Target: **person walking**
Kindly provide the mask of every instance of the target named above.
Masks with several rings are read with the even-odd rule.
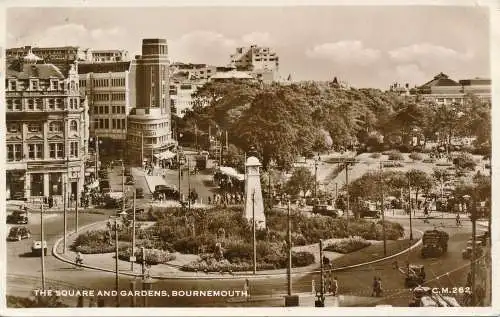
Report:
[[[337,277],[334,277],[331,283],[331,290],[332,296],[337,296],[338,294],[338,282]]]
[[[372,287],[372,292],[371,296],[373,297],[377,295],[378,285],[378,280],[376,276],[375,276],[373,280]]]
[[[378,277],[377,284],[377,292],[376,296],[378,297],[382,296],[383,289],[382,286],[382,282],[380,277]]]
[[[462,226],[461,223],[460,215],[461,214],[457,213],[456,218],[456,225],[457,227],[461,227]]]

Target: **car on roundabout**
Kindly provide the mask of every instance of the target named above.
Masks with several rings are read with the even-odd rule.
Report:
[[[31,236],[30,230],[27,227],[23,226],[17,226],[11,228],[7,237],[8,242],[9,241],[20,241],[23,239],[29,239]]]
[[[7,223],[10,224],[26,224],[28,223],[28,219],[27,212],[18,210],[14,210],[11,215],[7,215],[6,220]]]
[[[43,251],[43,255],[46,256],[47,256],[47,249],[48,249],[47,245],[47,241],[45,239],[43,242],[39,240],[34,240],[36,241],[33,241],[31,249],[32,250],[32,254],[36,256],[41,256]]]
[[[325,204],[317,204],[313,206],[312,213],[314,214],[318,214],[331,217],[333,218],[337,218],[342,216],[342,211],[338,209],[336,209],[332,206]]]

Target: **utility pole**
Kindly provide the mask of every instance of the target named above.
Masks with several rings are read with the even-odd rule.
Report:
[[[63,232],[64,236],[63,241],[63,254],[66,254],[67,246],[67,211],[68,197],[67,188],[70,181],[69,176],[69,156],[66,156],[66,182],[64,185],[63,200]]]
[[[40,221],[41,241],[42,246],[41,259],[41,271],[42,287],[42,291],[45,291],[45,254],[44,235],[44,223],[43,218],[44,210],[44,206],[42,203],[40,212],[41,218],[40,216]]]
[[[319,245],[320,249],[320,297],[316,302],[320,302],[315,306],[320,307],[324,307],[324,298],[325,300],[324,294],[325,288],[324,273],[323,254],[323,241],[320,239]]]
[[[95,151],[96,149],[95,156],[96,160],[95,165],[95,171],[96,179],[98,178],[98,174],[99,156],[99,139],[97,135],[95,138]]]
[[[315,158],[314,163],[315,170],[314,185],[314,205],[316,205],[317,199],[317,168],[318,162]]]
[[[142,165],[143,163],[144,165],[144,140],[143,133],[141,130],[141,167]]]
[[[255,211],[255,190],[252,194],[252,217],[253,237],[253,273],[255,276],[257,268],[256,253],[256,230]]]
[[[125,205],[126,201],[125,196],[125,171],[123,159],[121,160],[122,174],[122,213],[125,213]]]
[[[187,164],[188,168],[187,173],[188,173],[187,177],[188,181],[188,207],[189,213],[191,210],[191,195],[190,178],[190,160],[191,159],[187,158]]]
[[[476,263],[477,259],[476,248],[476,215],[477,217],[476,208],[476,203],[473,199],[472,202],[471,210],[472,232],[472,248],[471,265],[470,263],[471,271],[471,291],[472,295],[471,300],[472,298],[471,306],[475,306],[476,302],[476,285],[475,281],[476,275]]]
[[[384,256],[388,255],[387,254],[387,250],[386,231],[385,219],[384,204],[384,189],[383,185],[384,183],[382,177],[383,168],[383,164],[384,163],[380,162],[380,180],[381,200],[381,206],[382,226],[383,235],[384,251]]]
[[[287,269],[288,289],[288,296],[292,296],[292,279],[291,275],[292,267],[292,250],[291,229],[291,218],[290,201],[288,201],[288,208],[287,212],[288,222],[287,239],[288,245],[288,264]]]
[[[179,202],[182,202],[181,187],[181,163],[180,158],[179,147],[177,147],[177,153],[178,171],[178,186],[179,198]]]
[[[116,307],[120,307],[119,286],[119,268],[118,263],[119,265],[118,259],[119,261],[118,255],[119,257],[118,237],[118,227],[117,218],[119,217],[115,217],[114,221],[115,237],[115,279],[116,299]]]
[[[346,177],[346,185],[345,183],[346,189],[346,228],[348,236],[350,236],[349,231],[349,212],[350,206],[349,187],[349,182],[348,175],[349,165],[346,161],[345,167],[346,171],[345,175]]]
[[[75,196],[75,232],[78,233],[79,227],[79,212],[78,207],[79,197],[78,188],[77,188]],[[79,182],[79,176],[77,179],[77,185]]]
[[[411,212],[412,214],[411,194],[411,186],[410,179],[408,179],[408,197],[409,201],[408,204],[409,211],[410,235],[409,240],[410,238],[410,244],[413,239],[412,224],[412,217]]]
[[[136,193],[134,190],[133,195],[133,214],[132,227],[133,225],[132,232],[132,254],[130,258],[131,266],[131,271],[134,272],[134,263],[136,259],[135,256],[135,236],[136,222],[135,224],[136,218]]]

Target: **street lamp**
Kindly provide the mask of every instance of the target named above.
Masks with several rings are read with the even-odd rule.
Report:
[[[118,220],[122,217],[126,217],[127,213],[123,211],[116,216],[110,216],[109,218],[114,220],[114,221],[110,229],[110,230],[114,230],[115,234],[115,281],[116,301],[116,306],[118,307],[120,306],[119,287],[119,254],[118,237],[119,225]]]

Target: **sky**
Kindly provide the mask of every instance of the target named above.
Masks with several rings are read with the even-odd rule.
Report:
[[[127,49],[131,57],[140,53],[142,38],[166,38],[169,46],[169,58],[171,62],[188,62],[227,65],[236,47],[254,44],[273,48],[280,57],[280,73],[284,78],[291,74],[293,80],[332,80],[334,76],[356,87],[370,87],[386,89],[394,82],[408,83],[412,86],[423,84],[442,71],[455,80],[478,77],[490,77],[490,41],[489,12],[487,7],[413,6],[290,6],[284,7],[109,7],[10,8],[6,10],[7,24],[7,47],[16,47],[25,45],[40,46],[53,46],[76,45],[87,48],[104,49]]]

